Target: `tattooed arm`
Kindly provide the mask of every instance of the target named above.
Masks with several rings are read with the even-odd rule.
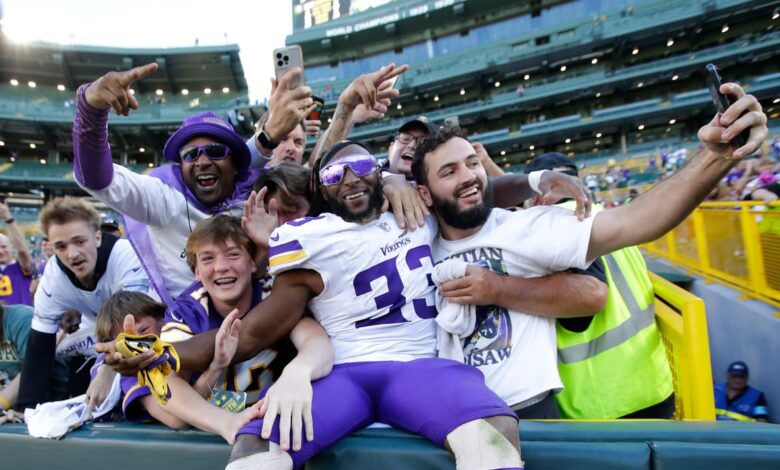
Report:
[[[383,117],[392,98],[398,96],[398,91],[392,87],[391,79],[403,73],[408,69],[407,65],[397,67],[393,64],[389,64],[374,72],[360,76],[353,81],[341,94],[329,127],[323,134],[316,145],[313,153],[316,157],[312,164],[328,151],[335,142],[346,139],[353,126],[352,117],[357,107],[362,104],[370,111],[374,112],[374,119]]]

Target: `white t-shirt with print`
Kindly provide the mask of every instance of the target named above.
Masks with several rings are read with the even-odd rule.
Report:
[[[513,212],[502,209],[493,209],[488,219],[479,232],[467,238],[455,241],[445,240],[439,235],[433,245],[434,261],[438,263],[446,259],[456,257],[472,264],[482,264],[493,271],[517,277],[539,277],[573,267],[583,269],[589,265],[586,259],[593,217],[580,222],[569,210],[554,207],[537,207],[527,210]],[[494,306],[477,307],[477,326],[471,337],[466,340],[464,350],[465,362],[478,368],[485,376],[487,385],[511,406],[521,403],[550,390],[558,391],[563,387],[557,369],[555,319],[506,309]]]

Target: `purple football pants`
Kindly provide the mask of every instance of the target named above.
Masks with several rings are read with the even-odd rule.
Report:
[[[517,418],[500,397],[485,386],[483,374],[474,367],[446,359],[428,358],[405,362],[364,362],[336,365],[330,375],[314,382],[312,410],[315,440],[311,442],[305,440],[300,451],[289,451],[296,468],[352,432],[376,422],[381,422],[422,436],[443,447],[449,433],[459,426],[473,420],[495,416],[508,416]],[[255,419],[237,433],[260,435],[263,419]],[[279,443],[279,421],[277,416],[271,437],[272,442]]]

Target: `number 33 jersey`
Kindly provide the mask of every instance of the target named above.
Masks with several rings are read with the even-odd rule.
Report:
[[[404,361],[435,356],[435,315],[430,244],[436,232],[435,220],[428,218],[425,225],[414,231],[399,228],[392,214],[386,213],[366,224],[350,223],[333,214],[326,213],[316,217],[308,217],[289,222],[275,230],[270,237],[269,258],[270,273],[274,275],[293,269],[307,269],[320,273],[324,286],[322,293],[310,300],[308,307],[330,336],[335,352],[335,364],[369,361]]]

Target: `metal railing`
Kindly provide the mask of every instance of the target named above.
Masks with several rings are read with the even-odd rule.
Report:
[[[674,264],[692,271],[712,281],[717,281],[732,287],[744,293],[746,297],[761,300],[780,307],[780,202],[767,203],[757,202],[709,202],[703,204],[678,226],[656,241],[647,244],[642,247],[649,255],[662,258]]]

